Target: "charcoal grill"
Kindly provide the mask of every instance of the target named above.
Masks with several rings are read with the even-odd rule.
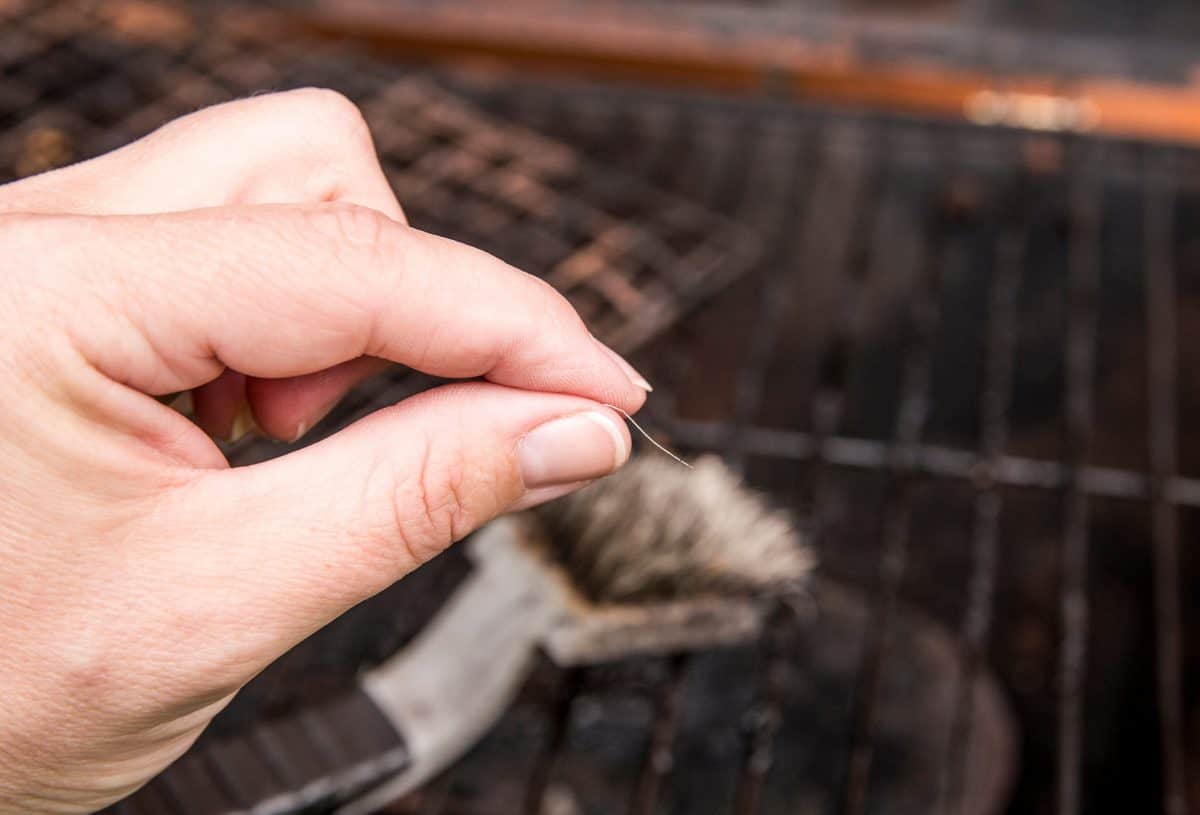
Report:
[[[845,681],[816,693],[804,683],[825,643],[783,612],[762,644],[729,651],[567,672],[544,664],[496,733],[448,774],[394,808],[395,812],[883,812],[895,751],[888,722],[905,665],[908,609],[918,608],[957,634],[953,698],[938,717],[921,723],[941,747],[915,812],[968,812],[964,779],[976,720],[972,688],[995,672],[1016,715],[1021,751],[1009,812],[1190,812],[1200,805],[1196,759],[1195,559],[1181,543],[1195,532],[1200,495],[1200,388],[1196,378],[1200,245],[1188,229],[1200,213],[1199,158],[1193,149],[1075,133],[1037,133],[778,101],[505,77],[502,81],[442,78],[499,120],[516,121],[679,197],[736,218],[762,237],[763,257],[745,277],[635,357],[657,386],[647,410],[651,428],[686,453],[716,449],[801,518],[829,577],[864,590],[870,601],[847,646],[854,667]],[[9,8],[9,25],[26,25],[37,37],[4,37],[4,107],[5,163],[60,161],[79,143],[86,154],[138,135],[164,117],[257,83],[280,85],[277,51],[262,45],[205,52],[166,23],[153,42],[85,44],[50,3]],[[332,697],[356,667],[378,661],[412,636],[468,566],[453,551],[320,632],[254,681],[212,727],[200,750]],[[209,775],[154,783],[127,811],[183,811]],[[316,435],[425,385],[405,376],[357,393]],[[358,92],[375,77],[336,59],[303,75]],[[259,440],[230,451],[242,462],[274,455],[281,449]],[[75,66],[98,51],[108,73],[43,66]],[[643,214],[659,193],[637,184],[632,202]],[[135,55],[158,69],[131,82],[126,73]],[[73,142],[46,135],[54,130],[89,134]],[[470,224],[442,217],[440,229],[470,229]]]

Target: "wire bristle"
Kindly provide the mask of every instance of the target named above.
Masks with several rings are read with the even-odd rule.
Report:
[[[594,600],[606,602],[689,597],[704,594],[770,594],[802,589],[815,561],[786,513],[771,508],[760,495],[742,486],[737,476],[714,456],[701,457],[690,470],[659,456],[637,458],[616,474],[536,511],[555,554],[585,593]]]

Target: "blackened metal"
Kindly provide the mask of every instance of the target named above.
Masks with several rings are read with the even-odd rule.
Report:
[[[1173,223],[1174,193],[1163,172],[1152,174],[1146,193],[1145,232],[1146,322],[1149,338],[1147,349],[1149,424],[1151,531],[1154,549],[1155,625],[1157,644],[1157,696],[1163,769],[1163,812],[1167,815],[1183,815],[1188,811],[1187,764],[1183,727],[1185,721],[1182,659],[1183,639],[1180,588],[1181,581],[1177,511],[1168,498],[1167,486],[1177,467],[1177,372],[1179,363],[1177,321],[1177,286],[1173,248]]]
[[[223,815],[238,812],[272,815],[305,811],[311,808],[325,809],[402,771],[410,761],[400,736],[389,726],[369,699],[357,694],[352,698],[339,698],[322,706],[301,710],[296,717],[262,724],[231,741],[212,742],[187,754],[123,807],[150,801],[151,811],[184,815]]]
[[[542,815],[547,791],[554,773],[559,755],[563,752],[569,732],[574,701],[579,692],[585,672],[583,668],[569,668],[560,672],[555,697],[547,712],[551,723],[549,738],[543,747],[526,784],[524,799],[524,815]]]
[[[883,521],[882,546],[876,602],[857,680],[853,728],[840,809],[844,815],[865,813],[874,751],[873,731],[890,636],[890,630],[897,613],[900,590],[907,564],[915,472],[911,465],[913,449],[920,444],[929,405],[929,384],[933,336],[939,316],[940,286],[950,255],[945,244],[945,225],[935,222],[905,234],[892,234],[887,243],[898,256],[898,262],[926,269],[911,301],[909,317],[910,340],[904,355],[903,381],[894,432],[894,454],[888,463],[892,491]]]
[[[796,216],[796,221],[777,222],[777,232],[768,233],[766,240],[790,240],[793,254],[785,256],[786,260],[773,266],[762,291],[762,298],[748,356],[738,378],[734,416],[736,433],[727,448],[735,466],[741,467],[745,458],[744,443],[745,431],[755,423],[763,398],[771,391],[767,373],[788,308],[794,304],[801,283],[807,276],[797,273],[800,268],[809,271],[809,276],[836,276],[845,267],[847,256],[851,251],[864,183],[864,168],[858,159],[836,160],[826,153],[838,151],[841,139],[861,137],[859,133],[834,131],[826,135],[829,140],[818,146],[818,162],[805,171],[814,173],[814,181],[802,200],[796,200],[799,189],[792,187],[793,199],[784,199],[782,207],[771,207]],[[790,232],[799,229],[798,241]],[[766,165],[776,173],[777,167]]]
[[[746,716],[746,742],[742,769],[739,778],[733,811],[737,815],[756,815],[761,810],[765,780],[774,763],[774,749],[782,719],[791,659],[796,650],[797,607],[780,604],[774,611],[765,628],[761,650],[762,668],[754,704]]]
[[[1057,773],[1059,815],[1072,815],[1081,811],[1084,731],[1084,680],[1087,667],[1088,608],[1087,583],[1089,520],[1088,496],[1078,487],[1078,474],[1088,459],[1094,420],[1094,372],[1097,336],[1099,269],[1099,233],[1098,192],[1094,179],[1082,171],[1075,190],[1071,191],[1068,258],[1069,293],[1065,367],[1066,371],[1066,436],[1065,455],[1068,477],[1065,488],[1064,529],[1062,547],[1061,642],[1059,668],[1058,762]]]
[[[171,802],[171,812],[192,815],[206,815],[229,812],[234,808],[234,802],[226,798],[218,785],[214,785],[204,769],[201,761],[196,754],[187,754],[172,765],[171,772],[159,776],[154,782],[162,785],[163,791]]]
[[[656,694],[654,719],[650,729],[650,737],[638,781],[630,802],[629,815],[650,815],[657,811],[661,788],[670,775],[673,768],[680,712],[680,699],[682,686],[686,679],[690,656],[679,655],[671,659]]]
[[[998,458],[1002,455],[1009,437],[1008,405],[1011,399],[1016,343],[1017,297],[1021,280],[1022,262],[1028,244],[1027,222],[1011,215],[1004,220],[1008,223],[997,243],[990,296],[985,371],[980,400],[980,441],[971,547],[972,559],[967,605],[960,634],[963,663],[954,709],[945,766],[939,793],[939,810],[946,815],[963,812],[967,803],[964,798],[974,706],[972,701],[991,629],[999,552],[999,524],[1003,505],[994,474]],[[1019,206],[1022,197],[1015,194],[1004,205],[1010,208]]]
[[[831,309],[841,314],[820,356],[812,420],[817,448],[808,474],[813,484],[812,513],[805,527],[810,546],[817,546],[824,531],[829,502],[822,443],[838,426],[845,394],[844,359],[853,352],[853,328],[865,266],[867,241],[853,241],[852,236],[870,234],[871,222],[880,208],[861,206],[863,195],[874,187],[876,178],[866,156],[839,157],[837,149],[848,141],[869,138],[864,132],[853,130],[830,133],[830,141],[818,145],[817,158],[805,171],[817,178],[805,200],[808,214],[792,254],[787,254],[764,286],[760,313],[782,312],[797,297],[796,282],[806,269],[824,269],[833,290]],[[740,815],[751,815],[760,809],[765,780],[773,762],[774,745],[779,729],[784,697],[784,679],[790,663],[788,643],[794,647],[795,608],[784,614],[782,608],[769,619],[763,643],[762,666],[754,708],[749,715],[750,729],[733,810]],[[734,461],[745,459],[743,442],[746,430],[753,426],[760,400],[768,388],[764,378],[776,339],[760,326],[739,386],[742,397],[736,426],[739,433],[728,448]],[[764,321],[774,335],[781,315]],[[758,397],[746,395],[751,387],[758,387]]]
[[[1059,448],[1057,422],[1063,411],[1055,372],[1038,373],[1049,384],[1038,394],[1031,386],[1031,370],[1052,357],[1058,365],[1066,365],[1063,349],[1066,323],[1079,324],[1079,311],[1057,306],[1047,316],[1034,309],[1068,300],[1068,263],[1046,264],[1046,225],[1061,221],[1070,235],[1069,199],[1061,191],[1063,174],[1055,156],[1061,149],[1074,168],[1082,163],[1101,178],[1091,188],[1098,229],[1109,243],[1117,221],[1129,220],[1129,195],[1136,202],[1144,201],[1146,170],[1141,157],[1158,151],[1120,143],[1104,144],[1097,158],[1086,141],[1068,145],[982,136],[978,131],[941,129],[939,144],[954,148],[955,177],[965,173],[982,190],[983,206],[968,201],[963,205],[981,224],[978,242],[992,262],[990,283],[977,289],[985,294],[976,324],[983,328],[979,358],[986,363],[980,366],[978,392],[969,370],[952,371],[953,387],[941,382],[940,392],[973,392],[978,436],[947,436],[940,415],[938,432],[915,448],[912,463],[920,484],[935,496],[967,488],[972,515],[965,527],[963,571],[945,574],[943,580],[965,588],[961,611],[950,611],[946,619],[963,633],[963,659],[1010,672],[1010,693],[1035,698],[1021,714],[1028,749],[1022,774],[1022,800],[1052,811],[1058,711],[1052,670],[1043,689],[1029,667],[1007,668],[1004,661],[1017,644],[1022,648],[1048,648],[1047,668],[1056,662],[1054,628],[1061,614],[1058,582],[1044,583],[1043,594],[1023,593],[1018,581],[1026,570],[1036,574],[1043,550],[1062,550],[1062,528],[1043,539],[1022,530],[1037,530],[1032,507],[1043,508],[1038,514],[1049,516],[1050,503],[1045,496],[1066,496],[1070,489],[1101,509],[1109,536],[1103,543],[1092,543],[1103,551],[1111,545],[1113,514],[1134,514],[1148,508],[1152,493],[1180,516],[1191,516],[1200,498],[1194,467],[1166,467],[1156,480],[1135,456],[1111,454],[1113,442],[1134,443],[1145,422],[1105,428],[1097,454],[1082,458]],[[888,399],[888,393],[842,387],[817,392],[805,405],[813,415],[808,428],[804,420],[767,422],[760,417],[745,427],[732,409],[714,409],[713,405],[734,405],[715,396],[729,396],[743,369],[735,374],[683,343],[701,343],[704,330],[719,331],[730,343],[745,343],[757,325],[757,310],[734,312],[725,324],[697,321],[691,331],[654,350],[692,361],[675,367],[661,390],[681,396],[675,408],[653,399],[648,407],[673,441],[686,449],[720,449],[745,458],[750,477],[794,502],[798,493],[818,492],[824,466],[835,475],[831,500],[797,509],[814,526],[820,528],[822,512],[833,517],[833,537],[818,533],[813,543],[828,552],[857,542],[845,533],[844,505],[856,508],[861,499],[837,482],[851,471],[869,475],[884,471],[896,455],[894,439],[861,433],[839,420],[844,408],[861,411],[865,399]],[[678,98],[676,118],[638,116],[639,110],[662,107],[665,96],[648,92],[619,99],[605,88],[576,93],[580,86],[562,86],[570,91],[538,83],[515,89],[485,89],[480,96],[503,112],[515,99],[537,109],[528,120],[618,162],[641,141],[628,133],[650,133],[685,120],[695,133],[705,124],[754,110],[759,122],[799,123],[818,132],[845,122],[845,117],[784,111],[770,105],[725,105],[706,99]],[[861,353],[822,353],[821,380],[848,383],[862,375],[862,359],[883,353],[871,344],[881,332],[879,311],[864,310]],[[967,792],[955,778],[974,758],[952,748],[975,728],[968,711],[949,717],[947,766],[943,768],[943,804],[950,811],[969,805]],[[1096,754],[1089,757],[1088,791],[1103,788],[1103,777],[1123,779],[1129,800],[1145,806],[1149,796],[1143,771],[1135,780],[1126,765]],[[1181,165],[1162,173],[1176,194],[1163,206],[1171,214],[1195,211],[1195,173],[1181,168],[1193,159],[1191,151],[1179,155]],[[882,117],[864,122],[874,137],[864,151],[868,159],[891,162],[883,133],[926,127],[925,123],[899,123]],[[1144,705],[1100,707],[1083,695],[1087,720],[1134,725]],[[1110,387],[1118,374],[1131,375],[1111,346],[1094,360],[1093,388]],[[1139,361],[1131,366],[1136,377],[1149,350],[1144,355],[1128,323],[1106,323],[1100,338],[1135,349]],[[1102,287],[1120,285],[1120,270],[1109,274],[1101,288],[1112,310],[1106,317],[1128,319],[1111,301],[1137,302]],[[1092,659],[1121,677],[1138,676],[1138,662],[1104,662],[1111,654],[1093,653]],[[707,373],[704,384],[717,393],[699,406],[686,385]],[[1186,276],[1166,302],[1176,309],[1195,297]],[[1122,811],[1116,799],[1092,792],[1088,811]],[[770,153],[760,135],[745,148],[749,174],[755,161]],[[1104,667],[1093,666],[1080,677],[1086,688],[1104,684]],[[932,542],[914,540],[910,550],[914,565],[923,565]],[[968,698],[971,668],[964,669],[957,702],[947,708],[961,710],[962,698]],[[940,341],[971,343],[969,331],[960,324]],[[687,184],[675,180],[652,160],[646,164],[662,184]],[[1183,714],[1159,723],[1163,730],[1186,727],[1188,705]],[[1138,540],[1144,528],[1135,520],[1115,533]],[[794,183],[812,185],[821,167],[805,168]],[[863,204],[874,213],[886,202],[886,196],[868,195]],[[989,280],[978,263],[973,263],[966,280]],[[886,257],[877,261],[885,276],[894,275],[896,264]],[[769,376],[764,382],[785,394],[790,383]],[[1187,269],[1190,256],[1164,257],[1164,262]],[[1178,233],[1169,238],[1173,253],[1183,252],[1186,245]],[[1143,260],[1113,260],[1140,274]],[[1155,759],[1144,739],[1136,739],[1147,764]],[[1090,637],[1113,640],[1115,632],[1093,628]],[[605,116],[623,116],[621,129],[603,124]],[[1105,391],[1106,401],[1124,401],[1128,394]],[[921,211],[924,204],[904,200],[907,211]],[[740,331],[722,331],[738,315]],[[1036,320],[1047,325],[1044,342],[1037,333]],[[933,594],[929,585],[912,585],[912,591]],[[1152,608],[1158,595],[1144,595],[1145,608]],[[1092,727],[1088,741],[1100,741],[1104,735]],[[855,550],[868,563],[875,550]],[[731,295],[722,301],[728,308],[740,305]],[[1143,612],[1141,594],[1132,614]],[[784,720],[781,733],[798,724]],[[1063,566],[1055,556],[1051,575]],[[1155,320],[1163,305],[1148,310]],[[766,274],[755,279],[761,293]],[[1158,637],[1172,628],[1159,624]],[[904,303],[912,288],[904,285]],[[868,235],[867,229],[856,227],[857,234]]]
[[[1090,466],[1073,471],[1064,463],[1013,455],[1000,455],[989,469],[976,452],[930,443],[910,450],[910,465],[914,471],[926,476],[971,482],[984,472],[1000,486],[1062,491],[1074,475],[1079,493],[1091,497],[1145,500],[1149,495],[1150,484],[1147,474],[1122,468]],[[744,430],[743,441],[745,454],[804,462],[813,459],[818,442],[813,432],[757,427]],[[831,464],[872,472],[884,466],[897,452],[893,442],[840,436],[829,437],[824,444],[825,457]],[[658,419],[683,446],[699,449],[718,448],[733,431],[732,422],[696,420],[667,416]],[[1200,479],[1178,476],[1165,479],[1164,492],[1175,506],[1200,508]]]

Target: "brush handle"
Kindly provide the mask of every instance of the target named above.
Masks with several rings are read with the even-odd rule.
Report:
[[[559,607],[545,585],[542,568],[534,568],[522,557],[478,557],[476,569],[433,620],[407,649],[362,677],[361,687],[400,733],[404,734],[411,763],[389,782],[338,809],[339,815],[364,815],[405,794],[442,770],[474,745],[505,711],[528,673],[539,642],[543,640]],[[476,547],[511,545],[506,539],[482,537]]]
[[[545,568],[519,542],[511,520],[494,522],[471,542],[476,567],[414,641],[391,659],[364,674],[353,693],[278,721],[262,724],[233,741],[215,743],[190,752],[142,791],[118,806],[118,812],[190,815],[280,815],[337,810],[340,815],[357,815],[374,811],[419,786],[466,752],[501,716],[525,679],[537,650],[561,612],[561,598],[547,581]]]

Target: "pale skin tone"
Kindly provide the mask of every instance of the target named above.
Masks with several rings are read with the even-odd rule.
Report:
[[[238,689],[284,651],[351,606],[377,593],[491,518],[560,495],[620,466],[630,453],[629,435],[612,405],[634,414],[645,400],[645,380],[590,335],[567,302],[538,280],[474,249],[410,229],[378,166],[366,126],[350,102],[329,91],[304,90],[259,97],[197,112],[114,154],[0,188],[0,463],[0,812],[88,812],[127,795],[183,753]],[[446,386],[376,413],[320,443],[264,464],[232,470],[212,439],[228,435],[244,404],[264,433],[289,441],[303,434],[352,386],[388,361],[471,382]],[[197,423],[155,400],[155,396],[191,390]]]

